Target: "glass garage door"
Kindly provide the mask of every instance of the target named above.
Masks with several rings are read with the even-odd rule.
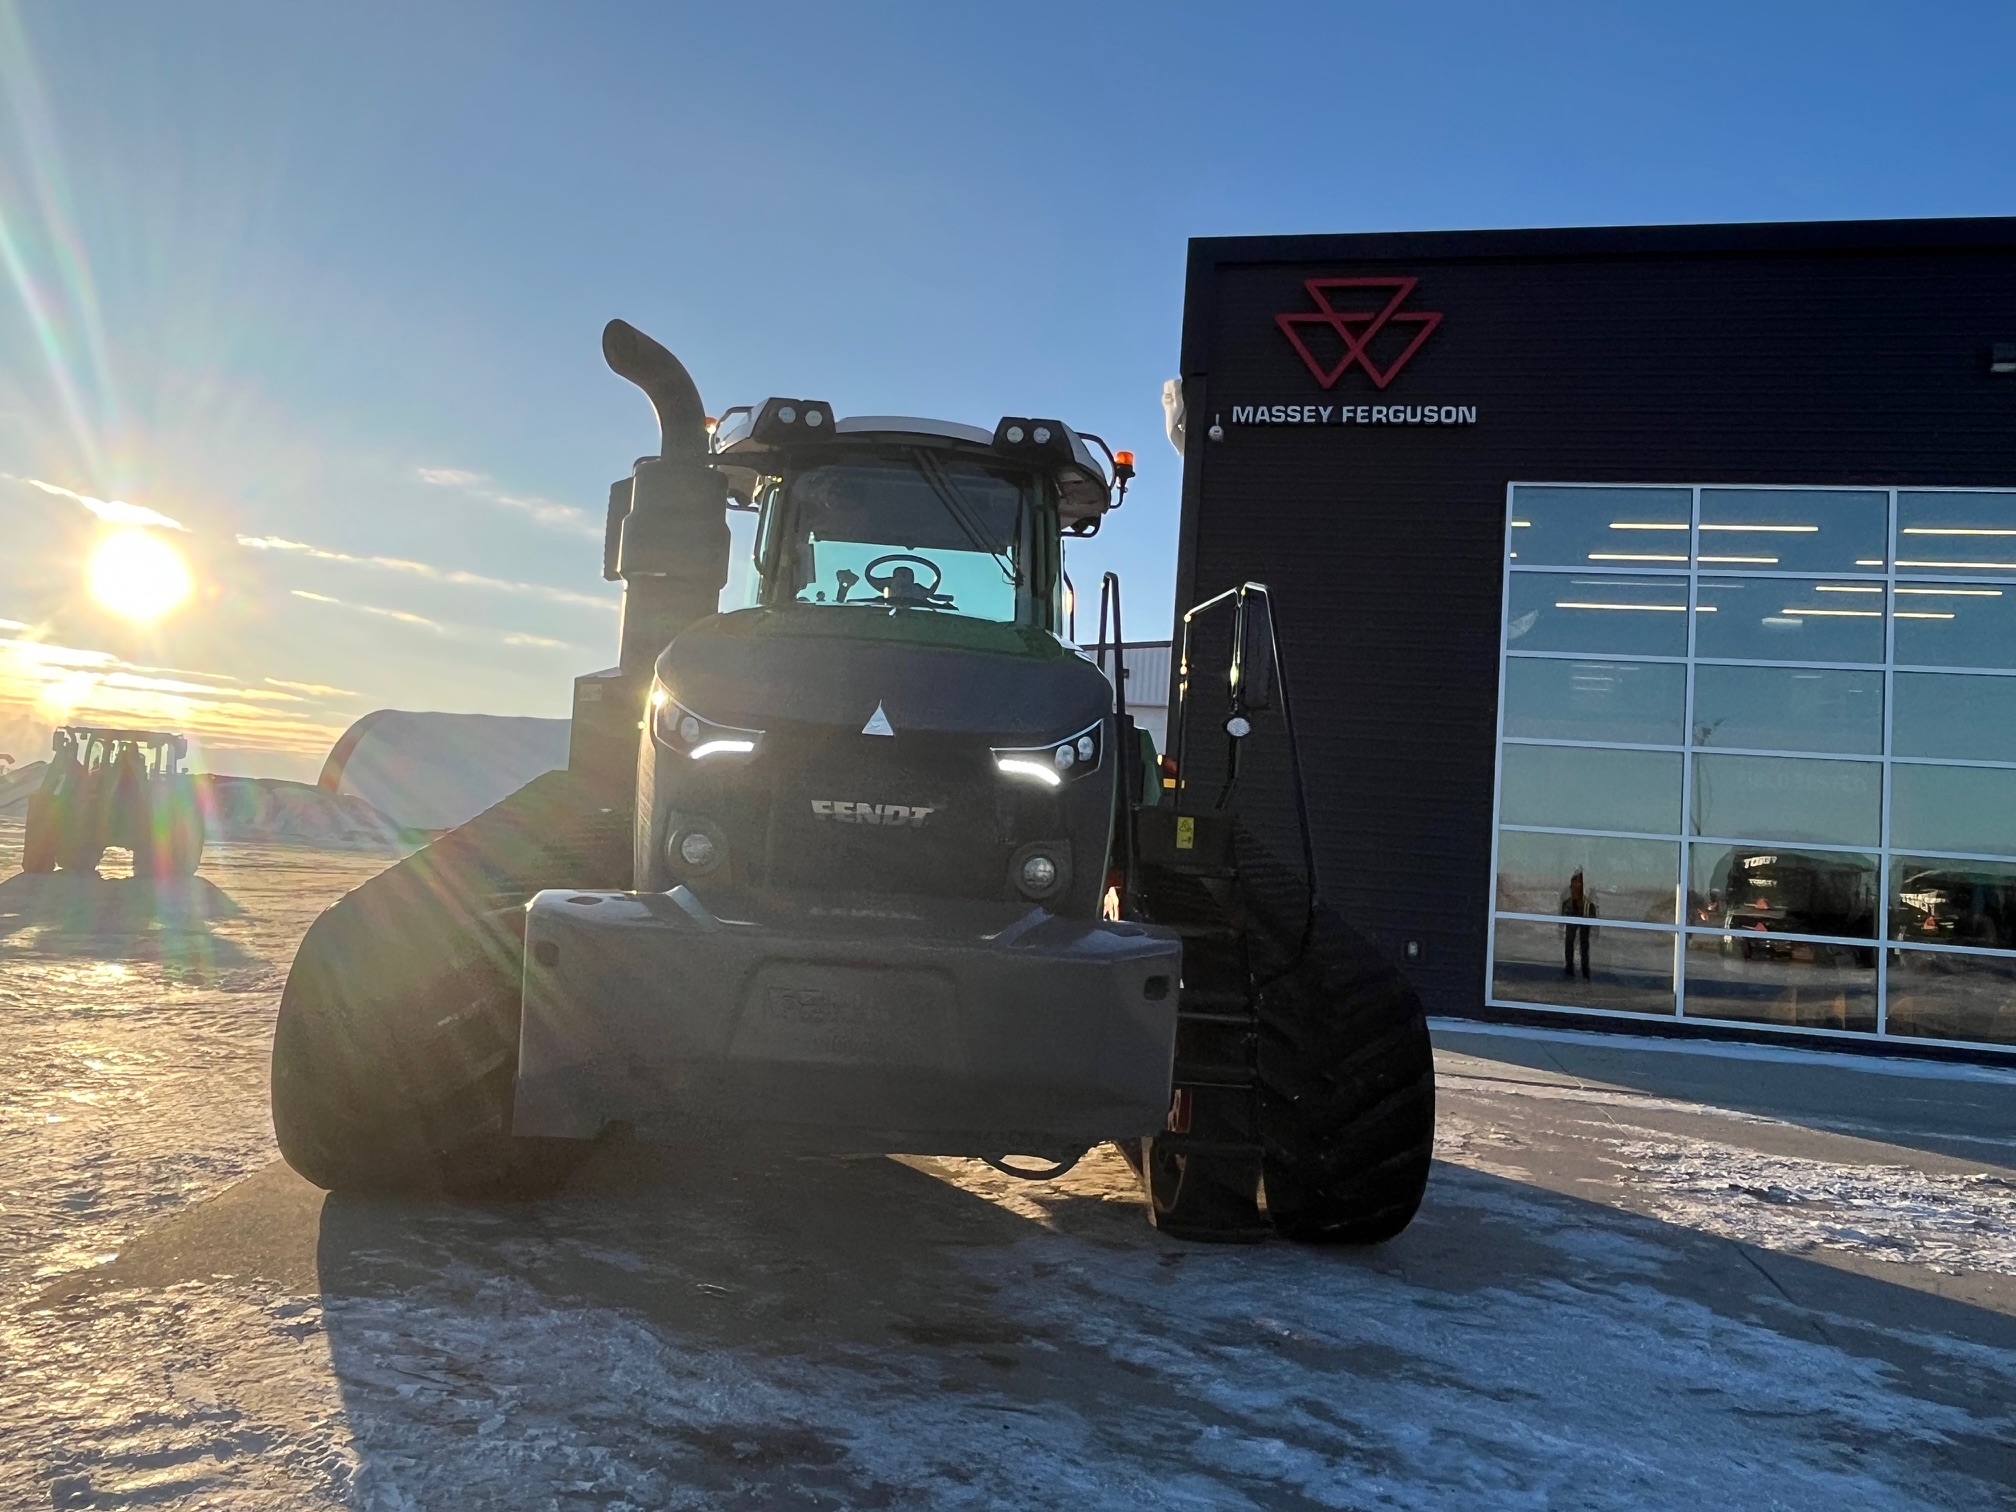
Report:
[[[2016,1043],[2016,491],[1516,485],[1509,491],[1489,985],[1493,1004],[2008,1046]]]

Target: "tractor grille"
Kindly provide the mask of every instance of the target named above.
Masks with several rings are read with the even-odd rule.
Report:
[[[771,782],[766,813],[757,817],[764,832],[753,837],[756,881],[771,887],[839,892],[910,893],[954,897],[1001,897],[1015,817],[1001,792],[987,747],[971,738],[908,733],[885,738],[831,730],[771,730],[764,742]]]

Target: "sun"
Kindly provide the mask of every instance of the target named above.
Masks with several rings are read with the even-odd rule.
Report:
[[[193,580],[189,567],[179,552],[151,531],[136,529],[117,532],[104,539],[91,556],[88,572],[91,593],[100,605],[119,616],[143,623],[158,620],[187,601],[193,592]]]

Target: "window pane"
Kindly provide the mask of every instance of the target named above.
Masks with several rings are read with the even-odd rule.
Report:
[[[1507,824],[1676,834],[1680,817],[1681,759],[1678,753],[1506,744],[1501,757],[1501,819]]]
[[[1501,1000],[1612,1011],[1671,1015],[1674,1011],[1674,933],[1663,931],[1566,925],[1500,919],[1495,926],[1496,945],[1493,973],[1493,995]]]
[[[1903,492],[1899,497],[1898,571],[1902,574],[1928,572],[1944,575],[2016,575],[2016,492],[1984,493]]]
[[[2016,959],[1903,949],[1893,956],[1888,975],[1887,1032],[1895,1035],[2016,1044]]]
[[[1875,671],[1700,665],[1695,672],[1694,727],[1695,745],[1762,749],[1881,754],[1883,675]]]
[[[1605,574],[1512,573],[1508,606],[1508,648],[1514,651],[1563,651],[1621,655],[1685,656],[1687,587],[1685,578],[1621,578]]]
[[[1679,664],[1512,658],[1506,663],[1504,726],[1506,736],[1676,745],[1682,743],[1684,726],[1685,668]]]
[[[2016,855],[2016,770],[2008,769],[1910,765],[1901,763],[1892,766],[1891,845],[1904,848]]]
[[[1795,758],[1704,754],[1695,758],[1691,834],[1871,845],[1878,843],[1880,824],[1881,767],[1876,763],[1804,760]]]
[[[1876,947],[1775,940],[1733,934],[1721,936],[1688,935],[1685,1013],[1687,1017],[1777,1024],[1790,1027],[1874,1032],[1877,1026]]]
[[[1966,760],[2016,760],[2016,678],[1951,674],[1898,672],[1893,676],[1894,704],[1892,755],[1935,757]]]
[[[1691,489],[1681,488],[1566,488],[1522,487],[1515,489],[1508,548],[1519,565],[1581,566],[1615,557],[1630,558],[1618,565],[1686,565],[1691,521]]]
[[[1880,664],[1885,660],[1882,585],[1797,578],[1726,579],[1703,578],[1699,584],[1695,650],[1700,657],[1774,661],[1857,662]]]
[[[1906,584],[1898,587],[1893,607],[1896,621],[1895,660],[1901,664],[1972,666],[1999,668],[2016,667],[2016,590],[1974,585],[1938,587]]]
[[[1678,844],[1669,842],[1501,830],[1498,851],[1497,908],[1522,913],[1581,914],[1572,899],[1572,880],[1583,877],[1583,900],[1594,909],[1594,918],[1672,924],[1675,920]]]
[[[1951,945],[1970,945],[1994,949],[2016,949],[2016,865],[1901,856],[1892,859],[1890,914],[1891,937],[1896,940]]]
[[[1779,847],[1690,845],[1688,913],[1689,924],[1758,936],[1777,934],[1822,934],[1874,940],[1877,932],[1877,862],[1874,856],[1845,852],[1805,852]]]
[[[1882,492],[1710,488],[1703,490],[1698,558],[1704,567],[1735,566],[1832,572],[1883,571],[1888,525],[1888,495]]]

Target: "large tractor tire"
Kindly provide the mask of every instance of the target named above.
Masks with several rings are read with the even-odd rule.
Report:
[[[150,806],[144,825],[136,836],[133,848],[134,876],[163,880],[191,876],[198,870],[206,843],[206,829],[192,777],[178,773],[150,785]]]
[[[59,813],[50,784],[45,782],[31,794],[28,801],[21,868],[26,873],[49,873],[56,870],[60,839],[58,831]]]
[[[303,939],[283,994],[274,1042],[270,1097],[281,1154],[296,1171],[325,1189],[359,1194],[428,1193],[480,1198],[538,1196],[560,1185],[588,1151],[588,1142],[516,1138],[510,1133],[518,1043],[523,902],[542,887],[626,887],[630,868],[629,814],[612,810],[567,772],[547,774],[345,896],[319,917]]]
[[[1242,831],[1237,837],[1239,868],[1237,894],[1247,918],[1249,961],[1256,987],[1258,1112],[1265,1203],[1277,1233],[1306,1242],[1373,1244],[1392,1238],[1408,1226],[1423,1199],[1432,1160],[1435,1097],[1432,1050],[1419,995],[1393,962],[1319,898],[1312,917],[1303,880]]]
[[[62,815],[57,827],[57,865],[64,871],[95,874],[109,841],[111,786],[108,774],[101,768],[94,771],[78,771],[56,799]]]

